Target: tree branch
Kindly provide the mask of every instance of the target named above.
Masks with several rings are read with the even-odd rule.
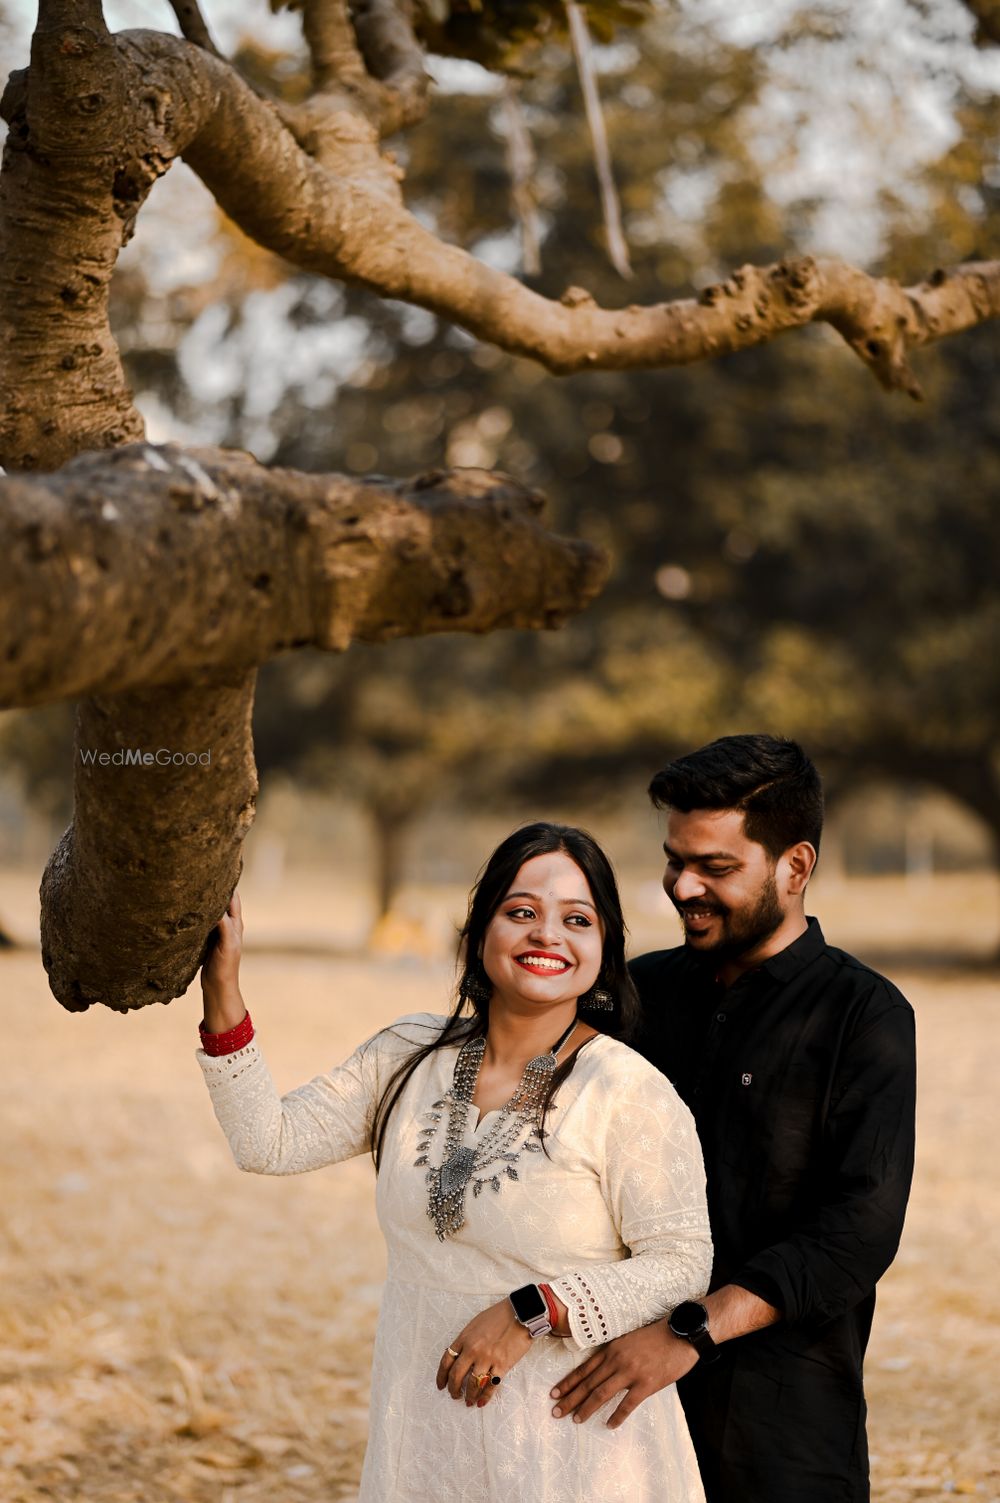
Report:
[[[212,38],[206,22],[201,13],[197,0],[169,0],[180,26],[183,37],[208,53],[219,58],[223,56]]]
[[[369,74],[380,82],[383,91],[382,110],[382,134],[386,135],[415,123],[426,113],[429,80],[426,72],[424,51],[416,37],[413,27],[412,0],[355,0],[353,7],[354,30]]]
[[[46,866],[40,890],[42,958],[54,996],[69,1011],[83,1011],[97,1002],[122,1013],[184,994],[205,957],[208,941],[240,877],[242,842],[253,821],[257,784],[250,727],[256,671],[204,676],[186,685],[83,700],[77,709],[74,755],[74,818]],[[125,761],[130,748],[150,755],[151,763]]]
[[[540,239],[537,208],[533,186],[535,163],[533,145],[521,104],[517,80],[507,79],[503,99],[506,157],[511,183],[511,203],[520,229],[522,253],[522,267],[526,276],[537,276],[541,270]]]
[[[597,548],[546,532],[540,518],[542,498],[503,476],[477,470],[434,472],[410,481],[362,480],[265,468],[239,453],[136,445],[80,457],[53,475],[0,480],[0,708],[182,683],[199,674],[246,671],[288,647],[306,645],[340,651],[352,640],[374,641],[444,631],[486,632],[503,627],[535,628],[558,625],[589,602],[603,585],[607,562]]]
[[[78,708],[74,770],[75,818],[49,862],[42,886],[43,958],[55,997],[72,1011],[98,1003],[125,1011],[183,994],[204,958],[205,945],[239,878],[241,842],[252,821],[256,786],[250,727],[256,666],[284,648],[311,645],[325,649],[426,633],[554,626],[585,605],[603,584],[607,563],[596,548],[543,531],[539,496],[502,477],[475,470],[429,474],[409,483],[267,470],[244,455],[139,445],[79,457],[56,474],[0,481],[0,702],[7,706],[87,694]]]
[[[972,15],[976,22],[975,40],[980,47],[1000,43],[1000,0],[961,0],[965,7]]]
[[[620,203],[614,176],[603,111],[600,99],[588,26],[584,9],[574,0],[564,0],[570,37],[590,132],[601,200],[609,259],[622,278],[631,279],[632,270],[621,220]]]
[[[313,91],[303,104],[280,107],[279,113],[309,156],[336,174],[351,177],[360,173],[374,179],[383,165],[376,146],[381,137],[416,122],[426,113],[428,80],[423,65],[423,53],[412,29],[406,0],[361,0],[353,16],[347,0],[303,0],[303,31],[311,56]]]
[[[360,284],[379,294],[421,305],[508,351],[534,358],[558,375],[585,369],[655,368],[693,363],[759,345],[786,331],[820,321],[834,327],[885,388],[920,394],[908,357],[911,350],[1000,315],[1000,262],[972,263],[936,273],[925,283],[905,289],[890,279],[872,277],[839,261],[799,257],[761,268],[747,266],[697,297],[644,307],[601,309],[586,292],[572,288],[556,303],[436,237],[378,186],[369,190],[362,176],[343,182],[297,150],[275,120],[232,73],[209,60],[216,103],[182,153],[225,210],[250,237],[307,270]]]
[[[354,86],[361,90],[369,80],[346,0],[304,0],[302,7],[304,36],[310,53],[314,89],[318,90],[337,85]]]

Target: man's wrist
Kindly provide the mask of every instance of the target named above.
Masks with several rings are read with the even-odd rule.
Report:
[[[707,1306],[700,1301],[689,1300],[677,1305],[667,1320],[668,1327],[674,1336],[689,1346],[698,1361],[704,1364],[716,1360],[719,1354],[718,1348],[710,1328],[710,1316]]]
[[[703,1302],[708,1312],[710,1329],[714,1342],[718,1344],[750,1334],[782,1320],[782,1312],[739,1284],[728,1284],[705,1296]]]

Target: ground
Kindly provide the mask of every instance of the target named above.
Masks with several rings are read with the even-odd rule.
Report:
[[[368,1360],[383,1264],[366,1161],[282,1181],[238,1174],[215,1122],[194,1056],[200,994],[124,1019],[101,1009],[71,1017],[52,1000],[33,944],[34,887],[26,874],[0,874],[0,912],[28,944],[0,958],[4,1060],[0,1076],[0,1196],[6,1225],[0,1253],[0,1489],[5,1503],[316,1503],[355,1497],[366,1433]],[[969,1495],[1000,1501],[995,1346],[1000,1319],[996,1121],[1000,1011],[995,969],[928,959],[947,950],[981,955],[995,939],[996,883],[973,876],[936,881],[844,883],[818,888],[816,906],[830,937],[872,956],[876,942],[910,958],[882,961],[916,1007],[920,1056],[919,1168],[900,1257],[882,1284],[868,1365],[874,1497],[880,1503]],[[412,908],[438,916],[425,929],[422,960],[332,953],[331,938],[354,932],[364,898],[313,873],[276,893],[245,892],[249,935],[243,987],[275,1077],[284,1089],[343,1057],[359,1039],[401,1012],[441,1008],[450,982],[441,940],[459,911],[455,892],[408,898]],[[674,942],[672,925],[657,910],[648,884],[627,885],[638,947]],[[386,949],[414,947],[405,927],[382,935]]]

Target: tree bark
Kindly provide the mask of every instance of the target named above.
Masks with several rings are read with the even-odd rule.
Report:
[[[74,768],[75,817],[47,867],[41,888],[43,959],[56,999],[75,1012],[98,1002],[122,1012],[183,994],[203,960],[206,942],[239,879],[241,843],[252,820],[257,786],[250,739],[255,667],[283,647],[308,644],[337,651],[355,638],[370,641],[435,631],[552,626],[588,601],[603,583],[607,560],[593,547],[546,533],[539,523],[540,497],[502,477],[478,471],[433,473],[410,483],[304,475],[262,468],[245,456],[137,445],[109,454],[83,455],[54,476],[8,479],[0,517],[0,684],[8,706],[87,693],[78,710]]]
[[[206,943],[240,877],[242,842],[253,820],[258,783],[252,753],[251,720],[256,673],[199,676],[183,688],[145,689],[121,696],[88,698],[78,707],[74,767],[74,820],[50,859],[42,881],[42,958],[54,996],[70,1011],[83,1011],[97,1001],[119,1012],[170,1000],[187,990],[205,956]],[[151,762],[125,765],[124,754],[129,747],[144,750]],[[107,763],[85,760],[85,754],[105,752]]]
[[[191,681],[196,673],[247,671],[285,648],[307,645],[337,651],[353,640],[375,641],[445,631],[484,632],[503,627],[535,628],[558,625],[596,596],[606,576],[607,560],[597,548],[544,530],[540,495],[499,474],[476,470],[433,472],[409,481],[304,474],[267,468],[232,452],[132,445],[112,453],[83,455],[53,475],[0,480],[0,708]]]

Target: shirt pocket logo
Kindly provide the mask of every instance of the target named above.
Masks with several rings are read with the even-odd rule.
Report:
[[[752,1072],[744,1072],[741,1077],[741,1083],[744,1087],[748,1087],[752,1081]]]

